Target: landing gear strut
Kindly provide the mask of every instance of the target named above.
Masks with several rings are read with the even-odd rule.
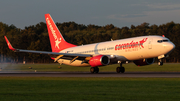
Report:
[[[99,68],[97,67],[91,67],[90,70],[91,73],[98,73],[99,72]]]
[[[125,72],[125,68],[123,66],[122,68],[122,63],[120,63],[120,67],[117,67],[116,70],[117,73],[124,73]]]

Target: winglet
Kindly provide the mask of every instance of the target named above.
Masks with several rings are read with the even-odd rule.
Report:
[[[5,35],[4,37],[5,39],[10,50],[11,50],[15,51],[16,49],[12,47],[11,43],[9,41]]]

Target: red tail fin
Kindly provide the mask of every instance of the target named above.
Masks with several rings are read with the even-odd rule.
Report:
[[[51,44],[52,53],[53,52],[60,52],[62,50],[67,49],[65,48],[75,47],[76,45],[71,44],[65,41],[65,40],[58,29],[50,15],[51,14],[45,14],[45,18],[47,26],[48,31]]]

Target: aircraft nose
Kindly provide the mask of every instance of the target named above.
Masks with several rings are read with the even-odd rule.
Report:
[[[175,47],[175,46],[172,42],[170,46],[169,44],[169,46],[172,51]]]
[[[175,45],[171,42],[170,42],[166,44],[165,47],[167,49],[170,51],[174,49],[175,47]]]

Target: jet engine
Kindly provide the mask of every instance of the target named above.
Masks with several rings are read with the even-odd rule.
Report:
[[[110,60],[108,56],[102,55],[98,55],[93,57],[89,60],[89,64],[93,67],[102,66],[108,65],[110,62]]]
[[[140,66],[149,65],[155,62],[153,61],[156,59],[152,58],[147,58],[149,59],[144,59],[132,61],[138,66]]]

